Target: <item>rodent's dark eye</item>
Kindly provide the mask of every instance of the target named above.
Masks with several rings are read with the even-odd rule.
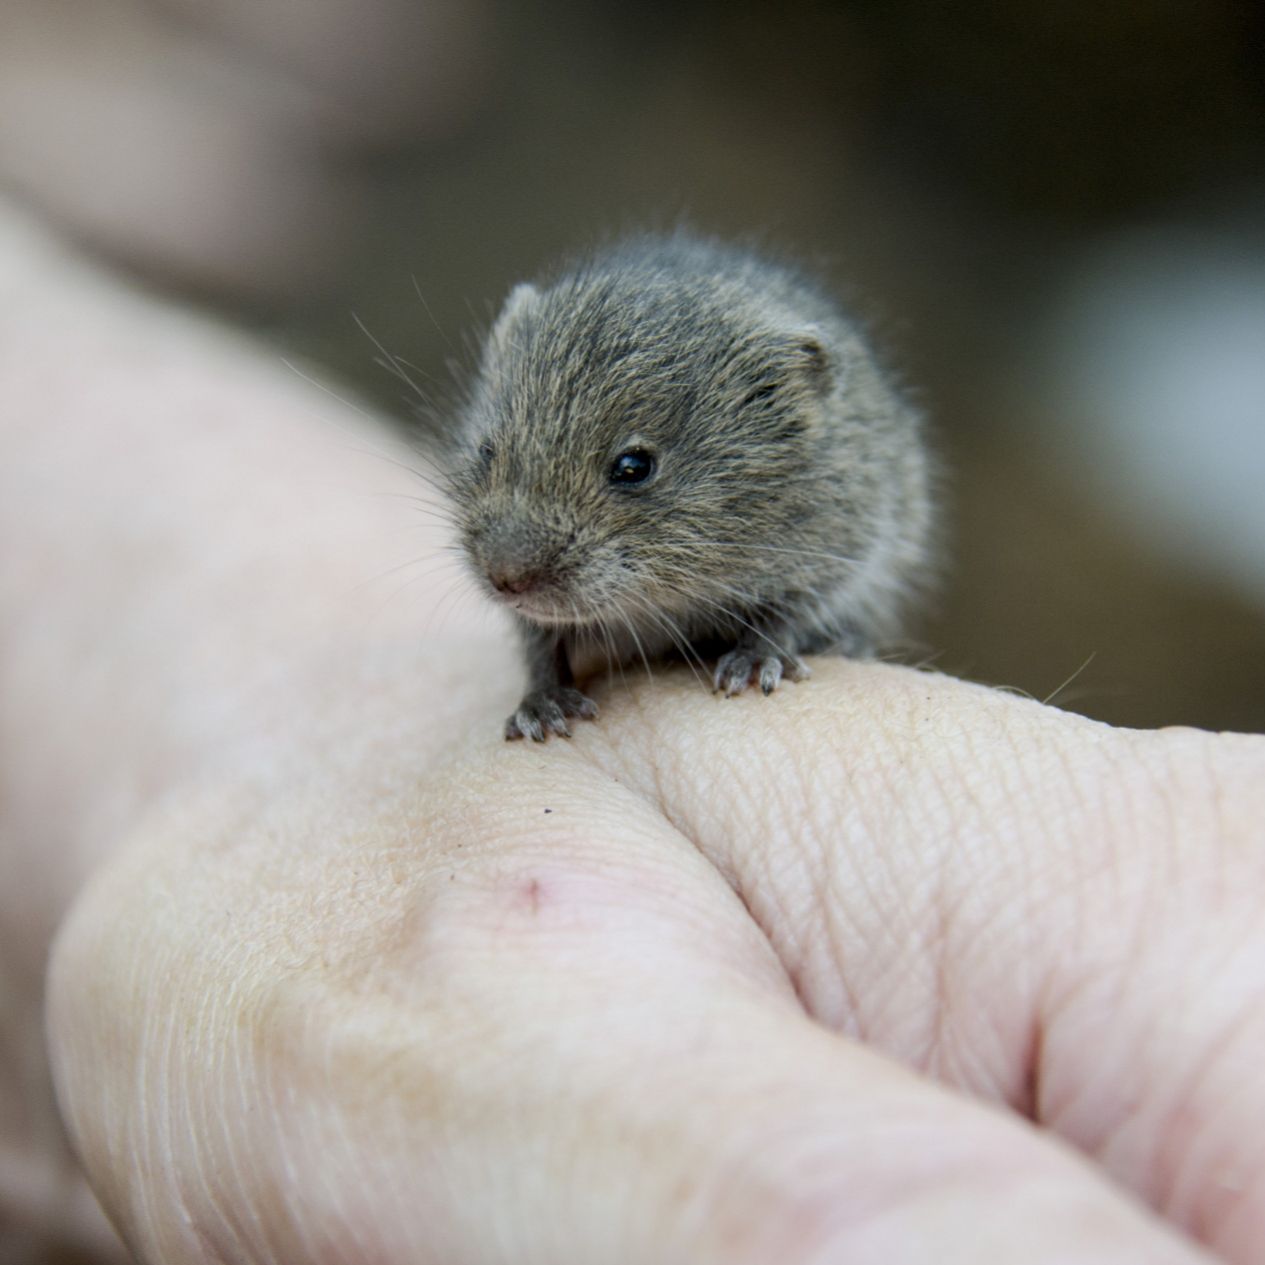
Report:
[[[630,449],[620,454],[615,460],[610,471],[610,482],[619,485],[633,485],[645,482],[654,472],[656,465],[653,455],[641,449]]]
[[[491,441],[485,439],[479,444],[478,453],[480,458],[484,465],[489,465],[492,461],[495,455],[495,448]]]

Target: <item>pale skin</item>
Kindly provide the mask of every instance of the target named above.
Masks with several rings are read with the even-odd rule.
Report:
[[[71,1139],[102,1205],[141,1261],[758,1265],[1256,1262],[1265,1238],[1265,919],[1265,740],[1186,731],[1120,732],[1008,694],[909,669],[815,658],[811,681],[723,700],[683,668],[592,686],[602,714],[567,741],[505,744],[501,720],[522,686],[514,642],[449,565],[384,574],[408,558],[442,559],[443,528],[411,495],[432,499],[384,427],[314,390],[267,353],[121,288],[6,219],[0,230],[0,844],[6,1043],[16,1048],[47,1010],[47,1056]],[[7,1108],[19,1087],[6,1088],[0,1196],[8,1223],[92,1241],[103,1260],[115,1257],[47,1123]]]

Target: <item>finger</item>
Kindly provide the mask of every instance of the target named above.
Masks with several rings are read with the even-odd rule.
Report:
[[[834,1261],[1192,1264],[1205,1258],[1109,1190],[1087,1166],[1004,1114],[977,1107],[831,1034],[805,1016],[775,955],[729,887],[687,840],[614,779],[595,775],[575,748],[497,747],[488,757],[446,770],[422,790],[329,761],[321,767],[326,800],[305,798],[282,808],[269,793],[208,824],[196,803],[157,821],[90,890],[63,933],[53,963],[51,1021],[60,1091],[78,1146],[127,1238],[144,1260],[507,1262],[805,1265]]]
[[[1258,915],[1265,865],[1251,808],[1265,783],[1265,742],[1186,733],[1127,735],[1008,696],[924,673],[824,662],[812,686],[737,710],[716,707],[686,686],[638,698],[636,710],[610,702],[598,757],[628,770],[731,880],[775,945],[811,1014],[951,1086],[1015,1107],[1072,1141],[1166,1215],[1234,1261],[1255,1261],[1265,1237],[1265,1084],[1253,1069],[1265,1044],[1265,931]]]

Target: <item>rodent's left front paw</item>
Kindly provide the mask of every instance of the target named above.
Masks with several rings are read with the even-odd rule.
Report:
[[[770,650],[766,647],[754,648],[739,646],[721,656],[714,671],[713,684],[714,691],[721,692],[728,698],[743,692],[754,677],[765,695],[771,694],[784,677],[797,682],[808,678],[811,674],[806,664],[796,656]]]
[[[528,737],[537,742],[544,742],[550,734],[569,738],[572,734],[566,719],[573,717],[591,719],[597,715],[597,705],[578,690],[568,687],[554,687],[529,693],[523,699],[515,712],[506,723],[505,736],[508,741]]]

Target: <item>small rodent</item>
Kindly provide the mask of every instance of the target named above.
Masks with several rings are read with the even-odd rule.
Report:
[[[829,652],[863,656],[897,632],[904,605],[926,574],[932,518],[929,464],[920,418],[878,365],[857,326],[798,273],[741,249],[679,233],[630,238],[571,264],[543,283],[517,285],[490,331],[462,418],[449,476],[463,548],[482,586],[514,613],[531,683],[505,728],[506,738],[570,736],[569,718],[595,716],[597,706],[575,686],[577,668],[649,660],[674,650],[694,662],[716,655],[713,690],[735,696],[755,681],[767,695],[782,681],[809,675],[801,655]]]

